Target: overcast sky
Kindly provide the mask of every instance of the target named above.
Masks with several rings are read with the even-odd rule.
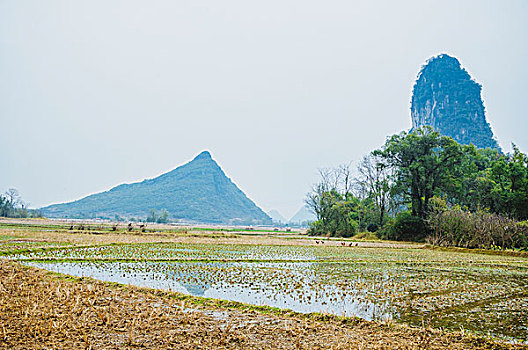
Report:
[[[0,192],[14,186],[33,207],[72,200],[125,183],[151,178],[187,162],[203,150],[209,150],[230,178],[264,210],[276,209],[289,219],[300,207],[313,182],[317,181],[317,169],[359,160],[361,156],[382,145],[387,136],[410,128],[410,93],[420,66],[431,56],[444,52],[455,56],[482,86],[487,115],[501,146],[508,152],[513,141],[526,153],[528,149],[528,1],[423,1],[282,0],[252,1],[245,0],[139,1],[50,1],[0,0],[0,118],[1,124],[0,171]]]

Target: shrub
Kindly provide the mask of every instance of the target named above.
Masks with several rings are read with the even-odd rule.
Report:
[[[359,227],[358,223],[354,220],[345,218],[344,220],[338,221],[323,222],[322,220],[317,220],[311,223],[308,232],[309,235],[314,236],[342,237],[351,237],[357,232]]]
[[[376,231],[376,235],[379,239],[383,239],[387,240],[390,239],[392,227],[395,219],[391,217],[387,217],[383,226],[379,228],[377,232]]]
[[[373,223],[371,223],[367,225],[367,231],[370,232],[376,232],[378,229],[379,228],[377,224]]]
[[[497,214],[485,212],[479,212],[473,213],[463,210],[459,207],[441,210],[432,212],[429,217],[428,222],[430,229],[430,234],[427,238],[428,242],[434,245],[445,246],[455,246],[467,248],[500,249],[515,248],[528,248],[528,227],[522,223],[510,218]]]
[[[402,241],[422,241],[426,236],[427,232],[427,228],[424,222],[421,218],[414,216],[409,212],[404,212],[397,215],[394,222],[386,232],[387,239]]]

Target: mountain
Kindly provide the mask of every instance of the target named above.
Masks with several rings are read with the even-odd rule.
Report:
[[[273,221],[274,222],[283,224],[287,222],[287,221],[278,211],[273,209],[268,212],[267,213],[268,217],[269,215]]]
[[[479,148],[488,148],[500,149],[485,115],[485,110],[481,95],[481,87],[462,66],[456,58],[443,53],[428,60],[419,73],[413,89],[411,104],[412,130],[427,125],[431,126],[442,134],[451,137],[461,144],[473,144]]]
[[[169,218],[195,222],[231,224],[271,224],[272,219],[258,207],[228,178],[220,167],[212,158],[210,152],[204,151],[197,156],[190,162],[171,171],[152,179],[148,179],[138,183],[122,184],[107,191],[91,195],[73,202],[51,205],[41,209],[44,216],[59,218],[103,218],[112,219],[117,215],[126,218],[136,217],[143,220],[148,216],[151,209],[158,211],[165,209],[169,212]]]
[[[312,222],[316,220],[315,216],[307,207],[303,205],[295,215],[289,220],[289,224],[298,225],[306,225],[308,222]]]

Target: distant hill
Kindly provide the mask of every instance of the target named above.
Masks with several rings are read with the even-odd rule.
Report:
[[[207,151],[203,151],[190,162],[155,178],[136,183],[119,185],[105,192],[94,194],[73,202],[51,205],[41,209],[44,216],[58,218],[102,218],[113,219],[117,215],[126,218],[134,217],[143,220],[148,216],[151,209],[158,211],[165,209],[169,212],[169,218],[195,222],[231,224],[271,224],[272,219],[258,207],[229,179]]]
[[[315,215],[305,206],[303,205],[295,215],[290,219],[288,223],[294,225],[306,225],[307,223],[315,221],[316,219]]]
[[[485,115],[485,110],[481,96],[481,87],[461,65],[457,58],[445,54],[441,54],[428,60],[421,70],[413,89],[411,104],[412,129],[427,125],[431,126],[443,135],[449,136],[458,142],[464,144],[473,144],[479,148],[488,148],[500,149]]]
[[[278,211],[273,209],[266,213],[270,216],[273,221],[273,222],[278,223],[285,224],[287,221]]]

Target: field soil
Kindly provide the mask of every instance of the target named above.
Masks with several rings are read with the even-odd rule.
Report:
[[[152,243],[156,242],[275,245],[321,245],[321,238],[308,237],[299,232],[289,232],[238,230],[207,227],[195,228],[178,228],[152,225],[143,233],[137,224],[129,233],[122,224],[115,233],[111,224],[88,222],[79,230],[80,223],[42,220],[0,220],[0,272],[0,349],[456,349],[528,349],[528,345],[520,345],[498,342],[462,332],[451,332],[427,327],[415,328],[392,322],[371,322],[356,318],[341,318],[336,316],[315,314],[302,314],[265,307],[257,307],[234,302],[217,301],[170,292],[98,281],[90,278],[70,277],[23,265],[8,259],[13,252],[38,251],[52,248],[103,245],[113,243]],[[420,249],[419,245],[400,243],[345,240],[360,247],[408,247]],[[325,245],[342,245],[341,240],[325,240]]]
[[[22,266],[14,262],[0,261],[0,349],[241,349],[526,349],[526,346],[497,343],[473,336],[425,328],[421,329],[390,323],[377,323],[354,319],[340,319],[336,317],[310,316],[283,312],[267,313],[243,307],[201,307],[194,297],[186,297],[173,293],[101,282],[87,278],[66,278],[41,270]]]

